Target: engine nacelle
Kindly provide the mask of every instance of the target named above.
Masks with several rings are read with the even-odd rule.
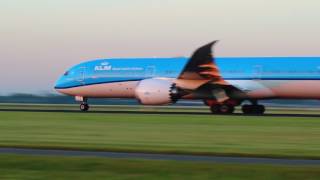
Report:
[[[159,79],[146,79],[141,81],[138,85],[135,90],[135,95],[141,104],[148,105],[163,105],[175,103],[180,97],[179,95],[179,91],[175,84],[176,83],[171,82],[167,80]]]

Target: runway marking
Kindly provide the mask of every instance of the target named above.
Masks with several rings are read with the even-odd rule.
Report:
[[[100,157],[107,158],[130,159],[135,159],[158,160],[163,160],[186,161],[202,162],[221,163],[244,164],[260,164],[283,165],[320,165],[320,160],[289,159],[264,158],[240,157],[205,156],[197,155],[183,155],[163,154],[141,153],[112,152],[92,151],[70,150],[59,150],[39,149],[17,148],[0,148],[0,154],[9,154],[28,155],[51,156],[65,156],[72,157],[70,156],[80,157]]]

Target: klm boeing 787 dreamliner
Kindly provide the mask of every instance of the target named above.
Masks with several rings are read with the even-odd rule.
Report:
[[[234,112],[235,106],[239,106],[247,99],[251,104],[242,106],[243,113],[248,114],[263,114],[265,110],[265,106],[257,104],[259,100],[266,99],[320,99],[320,57],[266,57],[214,58],[212,52],[212,47],[216,41],[199,48],[190,58],[141,58],[107,59],[95,60],[78,64],[66,71],[57,82],[55,88],[58,92],[72,96],[74,96],[76,100],[81,102],[80,109],[86,112],[89,108],[87,101],[88,98],[136,98],[141,104],[148,105],[164,105],[174,103],[181,99],[198,99],[203,100],[204,104],[208,105],[214,114],[230,114]]]

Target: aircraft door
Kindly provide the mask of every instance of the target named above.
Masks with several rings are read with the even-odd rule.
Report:
[[[147,68],[146,66],[145,75],[145,76],[151,78],[149,77],[154,77],[155,73],[155,66],[148,66]]]
[[[77,71],[77,75],[76,79],[80,84],[84,85],[85,83],[85,75],[86,67],[82,66],[84,67],[79,67]]]
[[[257,80],[261,80],[263,71],[263,66],[261,65],[255,65],[253,69],[253,79]]]

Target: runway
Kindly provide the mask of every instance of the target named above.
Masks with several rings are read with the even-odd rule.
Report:
[[[11,154],[24,155],[55,156],[78,157],[98,157],[105,158],[128,159],[133,159],[156,160],[169,160],[180,161],[201,162],[220,163],[243,164],[259,164],[282,165],[320,165],[320,160],[314,160],[292,159],[287,159],[265,158],[237,157],[229,157],[211,156],[189,155],[184,155],[162,154],[140,153],[111,152],[95,151],[66,150],[60,150],[38,149],[16,148],[0,148],[0,154]]]
[[[96,114],[94,113],[105,114],[135,114],[156,115],[160,114],[165,115],[204,115],[202,116],[213,115],[209,112],[189,112],[183,111],[179,112],[179,111],[175,112],[165,111],[144,111],[124,110],[102,110],[96,111],[98,110],[93,110],[86,112],[82,112],[78,110],[60,110],[42,109],[44,110],[38,109],[10,109],[0,108],[0,112],[37,112],[64,113],[86,113],[91,114],[89,113]],[[305,114],[285,113],[267,113],[261,116],[270,117],[292,117],[319,118],[320,114]],[[226,116],[255,116],[259,117],[262,115],[247,115],[240,113],[234,113]]]

